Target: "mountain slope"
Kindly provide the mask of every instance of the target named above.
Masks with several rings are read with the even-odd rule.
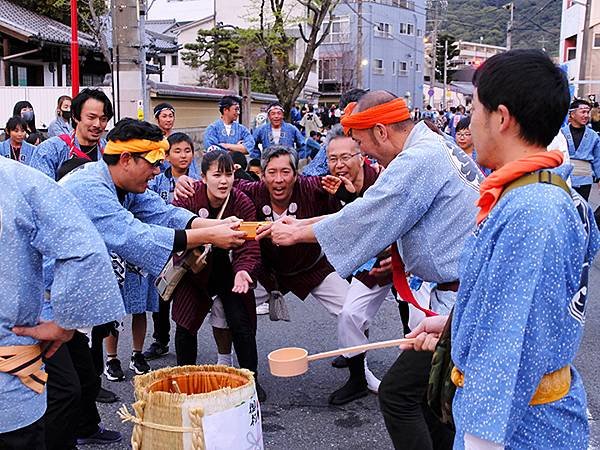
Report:
[[[476,42],[480,42],[480,37],[483,37],[483,43],[506,46],[506,27],[511,13],[502,7],[508,0],[503,1],[491,0],[448,0],[448,6],[445,19],[440,26],[440,30],[453,36],[457,39]],[[545,48],[551,56],[557,56],[560,31],[562,0],[515,0],[513,36],[513,48]]]

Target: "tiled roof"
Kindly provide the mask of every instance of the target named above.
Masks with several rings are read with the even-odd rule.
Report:
[[[64,24],[26,9],[14,3],[4,0],[0,0],[0,27],[8,29],[17,34],[22,35],[31,40],[51,42],[65,45],[69,45],[71,40],[71,28]],[[79,31],[79,46],[91,48],[97,47],[94,40],[89,34]]]
[[[165,53],[174,53],[178,51],[177,37],[168,30],[175,25],[175,20],[162,20],[160,21],[146,21],[145,39],[144,43],[148,51],[157,51]],[[107,23],[104,34],[109,47],[112,48],[112,20],[110,16],[104,16]]]

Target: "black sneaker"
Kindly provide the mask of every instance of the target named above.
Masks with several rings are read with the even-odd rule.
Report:
[[[132,355],[129,367],[137,375],[148,373],[151,369],[144,356],[141,352],[137,352]]]
[[[168,345],[164,345],[157,341],[154,341],[150,346],[147,351],[144,352],[143,355],[147,360],[152,360],[157,359],[165,355],[169,352]]]
[[[96,402],[105,403],[113,403],[117,401],[118,401],[119,397],[113,392],[108,390],[101,387],[98,393],[96,398]]]
[[[116,431],[107,430],[103,427],[99,426],[98,430],[90,436],[77,438],[77,445],[96,444],[96,445],[111,444],[119,442],[122,440],[122,434]]]
[[[107,360],[104,371],[104,374],[109,381],[121,381],[125,379],[125,376],[121,366],[120,360],[115,358],[116,359]]]

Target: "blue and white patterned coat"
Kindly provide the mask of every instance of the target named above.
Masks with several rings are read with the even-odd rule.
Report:
[[[282,122],[280,139],[278,144],[295,149],[299,155],[302,154],[304,145],[305,138],[296,127],[286,122]],[[253,158],[260,158],[261,154],[261,151],[257,145],[262,144],[262,150],[276,144],[273,137],[271,125],[269,122],[255,129],[253,136],[255,141],[255,146],[250,155]]]
[[[560,128],[567,141],[568,148],[570,159],[587,161],[591,163],[594,178],[600,178],[600,139],[597,133],[588,127],[585,127],[585,131],[578,148],[575,150],[574,141],[568,124]],[[590,176],[575,176],[571,175],[572,186],[577,187],[592,184],[594,179]]]
[[[21,145],[19,161],[20,162],[27,165],[31,165],[30,164],[32,157],[36,150],[35,146],[24,141],[23,141]],[[0,155],[5,157],[11,159],[11,153],[10,138],[0,143]]]
[[[167,204],[155,192],[148,190],[141,194],[127,193],[122,205],[119,200],[116,189],[109,172],[108,167],[102,160],[86,164],[70,173],[60,182],[78,198],[82,208],[88,215],[101,234],[109,251],[114,252],[129,263],[154,276],[158,275],[173,251],[175,229],[183,229],[194,216],[190,211]],[[147,294],[142,294],[142,275],[128,269],[126,273],[123,294],[126,310],[130,313],[145,313]]]
[[[424,123],[418,123],[409,134],[402,151],[379,176],[377,180],[362,196],[346,206],[340,211],[313,225],[314,232],[325,254],[338,273],[344,278],[396,241],[407,271],[424,280],[441,283],[458,280],[458,261],[465,240],[474,227],[476,212],[475,204],[482,175],[475,163],[458,147],[432,131]],[[447,312],[453,304],[432,304],[431,308],[437,312]]]
[[[53,294],[54,322],[66,329],[82,328],[121,319],[124,314],[121,298],[104,243],[94,226],[77,205],[77,201],[71,194],[37,171],[8,159],[0,158],[0,183],[3,187],[0,206],[0,346],[36,344],[33,338],[17,336],[10,331],[15,326],[33,326],[39,323],[43,300],[44,284],[42,276],[42,257],[55,258]],[[0,434],[24,427],[38,420],[46,410],[46,393],[38,394],[28,388],[15,376],[0,372]]]
[[[62,134],[72,134],[73,128],[69,122],[65,121],[62,117],[58,116],[48,125],[48,136],[53,137],[58,136]]]
[[[51,178],[56,180],[58,170],[63,163],[69,159],[70,150],[68,145],[59,137],[53,137],[46,140],[36,147],[36,150],[32,156],[30,166],[41,171]],[[98,160],[102,159],[102,150],[106,145],[106,141],[101,139],[98,146],[97,155]],[[74,137],[74,145],[79,149],[79,143],[76,137]]]
[[[215,145],[217,146],[222,143],[233,144],[237,144],[241,141],[248,153],[252,152],[255,146],[254,138],[248,129],[243,125],[237,122],[233,122],[231,125],[231,134],[228,134],[222,119],[218,119],[206,128],[203,139],[204,149],[208,149],[211,146]]]
[[[559,401],[543,405],[528,406],[543,375],[573,363],[582,335],[587,293],[587,271],[600,246],[598,232],[591,210],[578,194],[572,193],[573,199],[559,187],[538,183],[511,190],[503,197],[467,241],[461,258],[460,285],[452,326],[452,360],[465,375],[464,387],[457,389],[453,405],[453,414],[457,429],[455,443],[455,449],[463,449],[465,433],[503,445],[507,449],[587,449],[589,432],[586,414],[586,398],[582,381],[575,368],[571,365],[572,381],[570,392]],[[572,200],[587,217],[585,227]]]

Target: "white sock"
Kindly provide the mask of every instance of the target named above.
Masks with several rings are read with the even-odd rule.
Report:
[[[375,393],[378,393],[378,389],[381,382],[370,370],[368,367],[367,362],[365,357],[365,376],[367,381],[368,387],[369,390]]]
[[[232,366],[233,364],[233,355],[232,353],[228,354],[222,354],[218,353],[218,357],[217,364],[220,365]]]

